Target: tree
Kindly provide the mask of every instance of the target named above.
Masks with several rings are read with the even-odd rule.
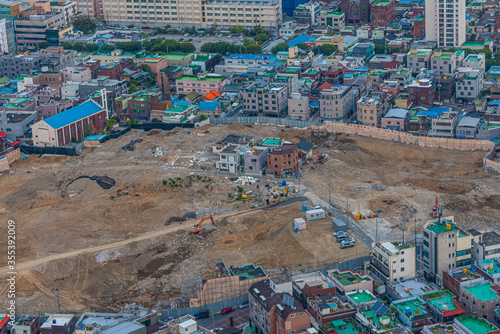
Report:
[[[129,85],[128,92],[130,94],[132,94],[138,91],[139,90],[136,85],[137,84],[132,83]]]
[[[129,127],[131,125],[136,125],[138,124],[137,120],[133,117],[131,118],[130,119],[128,123]]]
[[[38,48],[41,49],[45,49],[49,47],[51,45],[48,42],[44,41],[38,43]]]
[[[74,50],[78,52],[82,52],[85,48],[85,46],[81,43],[78,42],[73,45],[73,50]]]
[[[114,46],[107,44],[105,44],[100,47],[100,49],[101,51],[106,52],[110,52],[114,50],[115,48]]]
[[[208,32],[211,34],[215,33],[217,30],[217,26],[218,25],[214,24],[209,28]]]
[[[278,44],[271,49],[271,53],[274,54],[276,54],[281,51],[287,51],[288,49],[288,45],[285,43],[281,43],[279,44]]]
[[[232,26],[229,28],[231,32],[235,33],[240,34],[245,32],[245,28],[239,25],[235,26]]]
[[[179,46],[179,51],[183,52],[184,53],[191,53],[195,51],[196,49],[196,47],[191,43],[181,43]]]
[[[246,53],[249,54],[260,54],[262,53],[262,49],[261,45],[254,44],[246,46]]]
[[[196,34],[197,32],[196,28],[193,26],[190,28],[190,34]]]
[[[140,42],[119,42],[115,44],[116,48],[120,49],[124,51],[135,52],[141,51],[143,47]]]
[[[87,16],[79,16],[74,20],[73,25],[74,29],[77,30],[81,31],[85,34],[91,34],[95,32],[96,28],[96,24]]]
[[[106,129],[112,129],[113,125],[114,125],[118,122],[115,119],[111,118],[107,120],[106,121]]]
[[[243,42],[242,40],[243,45],[247,46],[248,45],[254,44],[254,42],[248,38],[246,37],[244,37]]]
[[[494,57],[496,61],[500,61],[500,51],[497,51],[494,55]]]
[[[301,49],[306,51],[309,50],[309,46],[307,44],[303,43],[298,43],[296,46]]]
[[[204,114],[202,114],[201,116],[200,114],[199,121],[203,121],[207,119],[207,116]]]
[[[468,38],[467,40],[470,41],[475,41],[476,37],[476,35],[475,34],[471,34]]]
[[[72,49],[72,45],[68,42],[65,42],[60,45],[66,50],[70,50]]]
[[[374,50],[376,55],[377,54],[385,54],[386,52],[386,47],[383,45],[375,45]]]
[[[92,135],[93,131],[94,131],[91,125],[89,124],[88,123],[85,127],[84,132],[85,136],[88,136]]]
[[[86,50],[89,52],[93,52],[98,51],[99,47],[98,44],[94,43],[89,43],[85,45]]]
[[[329,44],[324,44],[318,47],[320,53],[326,56],[329,56],[335,52],[339,51],[338,50],[336,46]]]
[[[260,42],[261,43],[267,40],[268,37],[267,34],[263,33],[262,34],[258,34],[253,37],[256,42]]]

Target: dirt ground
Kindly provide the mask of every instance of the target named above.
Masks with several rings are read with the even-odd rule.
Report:
[[[246,126],[235,124],[227,126],[209,126],[194,130],[177,129],[167,132],[154,130],[147,132],[135,130],[118,139],[105,142],[101,147],[86,149],[78,157],[34,156],[15,162],[13,173],[0,175],[0,214],[2,221],[15,220],[17,228],[17,262],[131,239],[145,233],[181,224],[186,227],[164,235],[131,243],[119,248],[54,261],[20,273],[17,282],[19,312],[40,313],[55,311],[57,306],[55,287],[59,288],[63,312],[118,310],[121,306],[133,302],[160,307],[193,298],[203,279],[214,277],[216,263],[222,259],[231,266],[254,262],[270,272],[280,269],[280,252],[283,252],[283,266],[294,274],[323,267],[358,256],[367,255],[367,250],[358,243],[354,248],[340,250],[333,239],[330,219],[310,222],[306,230],[295,234],[290,224],[294,218],[305,216],[299,202],[272,210],[261,211],[253,208],[263,202],[257,194],[264,183],[241,186],[226,175],[216,175],[214,166],[217,156],[211,152],[211,145],[230,133],[253,135],[258,140],[268,137],[279,137],[294,143],[307,140],[314,144],[314,153],[327,153],[331,157],[323,164],[306,163],[303,168],[302,184],[324,200],[328,200],[328,180],[330,175],[332,204],[346,211],[346,195],[349,190],[349,211],[380,211],[379,238],[398,239],[401,235],[402,218],[412,222],[416,212],[419,231],[428,218],[437,195],[444,208],[444,214],[455,214],[457,222],[464,227],[493,227],[500,212],[500,181],[492,177],[483,178],[482,159],[485,152],[461,152],[430,149],[352,136],[319,135],[310,130],[286,129],[273,126]],[[226,218],[220,218],[216,227],[209,225],[201,235],[190,235],[187,230],[194,220],[180,222],[182,217],[192,217],[197,210],[227,209]],[[93,176],[108,176],[116,180],[115,186],[105,191],[90,179],[80,179],[68,186],[69,182],[82,175]],[[119,149],[134,139],[142,139],[133,152]],[[369,219],[358,222],[374,236],[374,222]],[[251,193],[245,201],[237,200],[240,186]],[[233,214],[252,209],[257,211],[238,216]],[[0,257],[0,268],[6,264],[6,257]],[[135,283],[134,264],[139,282]],[[1,291],[0,300],[5,298],[5,291]]]

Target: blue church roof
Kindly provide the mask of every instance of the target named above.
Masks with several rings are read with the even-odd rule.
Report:
[[[62,112],[44,119],[45,122],[54,129],[58,129],[65,126],[77,121],[83,118],[92,115],[104,109],[93,100],[89,100],[78,106],[74,107]]]

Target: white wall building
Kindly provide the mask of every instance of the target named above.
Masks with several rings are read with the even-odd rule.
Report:
[[[426,40],[437,41],[439,47],[460,47],[466,40],[466,0],[425,0],[425,17],[426,23],[425,27],[426,35]]]

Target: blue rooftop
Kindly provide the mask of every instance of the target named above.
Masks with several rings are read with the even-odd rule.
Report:
[[[54,129],[58,129],[72,123],[77,121],[83,118],[94,114],[104,109],[93,100],[89,100],[78,106],[74,107],[55,115],[49,117],[43,120]]]
[[[199,105],[199,110],[208,111],[214,111],[214,113],[217,109],[217,105],[218,107],[219,103],[218,101],[201,101]]]
[[[432,107],[425,111],[424,110],[417,112],[416,116],[427,116],[431,118],[437,117],[450,110],[450,108],[444,107]]]
[[[305,43],[313,43],[317,40],[315,38],[308,36],[304,35],[300,35],[298,36],[288,43],[288,46],[291,47],[298,45],[296,44]]]

